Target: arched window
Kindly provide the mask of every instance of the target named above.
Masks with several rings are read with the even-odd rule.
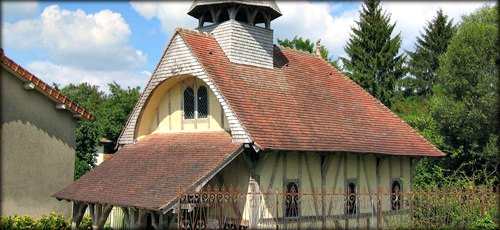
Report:
[[[391,210],[400,210],[401,208],[401,187],[399,181],[395,180],[396,181],[393,181],[391,188]]]
[[[286,205],[285,213],[286,217],[298,217],[299,213],[299,190],[297,184],[293,182],[289,182],[287,185],[287,191],[285,199]]]
[[[194,119],[195,117],[195,112],[194,114],[195,109],[194,96],[194,92],[192,88],[191,87],[187,87],[184,91],[184,119]]]
[[[356,214],[357,212],[357,191],[356,184],[353,182],[349,182],[347,187],[346,200],[346,204],[345,208],[346,210],[346,214],[351,215]]]
[[[206,87],[202,86],[200,86],[197,91],[197,94],[198,118],[207,118],[208,116],[208,98],[207,91]]]

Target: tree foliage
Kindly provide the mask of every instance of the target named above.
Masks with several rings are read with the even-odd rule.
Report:
[[[315,53],[316,48],[314,43],[309,39],[305,39],[305,40],[301,37],[299,37],[299,39],[296,35],[292,40],[286,39],[285,40],[277,39],[278,44],[284,47],[305,51],[311,53]],[[331,65],[337,69],[337,70],[342,71],[342,69],[339,62],[339,59],[333,59],[328,50],[323,46],[321,46],[320,49],[321,57]]]
[[[101,130],[101,137],[111,140],[114,142],[117,140],[123,128],[139,97],[139,87],[123,89],[122,87],[115,82],[109,84],[110,94],[106,96],[101,108],[96,110],[97,122]]]
[[[451,39],[446,50],[439,58],[438,68],[435,81],[432,89],[434,95],[430,94],[429,97],[411,96],[396,102],[392,108],[397,113],[408,123],[415,128],[437,147],[448,155],[442,158],[427,158],[422,160],[416,170],[414,181],[417,185],[449,183],[451,181],[469,181],[474,184],[488,184],[497,183],[495,176],[497,162],[498,144],[498,69],[495,63],[499,58],[500,49],[496,41],[498,34],[497,22],[498,18],[497,7],[486,6],[473,13],[462,18],[462,23],[458,25],[456,33]],[[439,49],[444,50],[444,46]]]
[[[371,94],[377,98],[389,108],[396,94],[395,90],[396,82],[404,76],[406,71],[403,65],[406,57],[404,54],[398,54],[401,44],[401,36],[399,34],[391,38],[395,25],[390,23],[390,15],[383,12],[379,0],[365,0],[360,15],[360,20],[356,22],[357,26],[352,28],[352,33],[345,47],[345,50],[349,58],[341,58],[346,74]]]
[[[77,122],[76,142],[75,179],[83,175],[93,167],[95,163],[95,155],[98,142],[100,138],[106,138],[114,142],[117,140],[122,129],[134,107],[139,97],[139,87],[123,89],[115,82],[108,85],[111,93],[107,94],[99,90],[98,86],[82,83],[76,85],[70,84],[62,88],[60,91],[70,99],[75,101],[96,115],[96,121],[91,121],[81,120]]]
[[[497,162],[498,144],[498,93],[497,89],[498,71],[495,61],[499,59],[500,50],[497,43],[498,29],[498,13],[495,7],[485,6],[468,16],[464,16],[456,34],[452,39],[447,50],[441,58],[438,79],[438,85],[442,90],[436,92],[435,102],[432,109],[432,114],[438,125],[439,132],[444,138],[445,145],[444,150],[449,154],[443,167],[450,169],[456,169],[460,167],[464,174],[470,175],[475,172],[485,172],[479,180],[485,180],[484,176],[494,172]]]
[[[436,80],[439,67],[439,58],[447,49],[450,41],[456,31],[456,28],[453,24],[452,20],[448,20],[448,16],[444,14],[442,10],[439,9],[436,16],[424,26],[424,31],[417,39],[414,52],[407,52],[410,59],[408,62],[408,69],[411,77],[405,79],[407,84],[403,84],[408,94],[412,94],[415,92],[417,95],[426,97],[433,94],[433,86]]]

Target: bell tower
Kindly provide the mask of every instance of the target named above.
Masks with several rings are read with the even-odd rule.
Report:
[[[211,33],[215,38],[230,61],[239,64],[244,64],[266,68],[273,68],[273,31],[271,28],[271,21],[282,15],[275,1],[265,1],[221,0],[195,0],[189,10],[188,14],[198,19],[199,21],[197,30]]]

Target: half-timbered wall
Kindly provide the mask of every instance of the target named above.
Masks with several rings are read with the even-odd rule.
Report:
[[[340,153],[336,153],[324,155],[323,162],[321,153],[309,152],[272,152],[267,155],[264,160],[257,165],[255,178],[258,178],[259,187],[265,189],[269,188],[282,190],[288,182],[295,182],[299,187],[299,191],[307,191],[318,194],[324,189],[332,191],[332,189],[345,189],[348,182],[355,182],[359,191],[369,192],[376,195],[378,186],[389,189],[394,179],[399,181],[403,189],[409,189],[408,183],[410,180],[410,158],[403,156],[379,156],[379,172],[377,175],[377,158],[371,154]],[[383,210],[390,210],[390,205],[389,198],[385,197],[383,203]],[[372,213],[371,209],[365,206],[360,208],[359,213]],[[333,214],[344,214],[344,208],[338,208],[333,210]],[[304,213],[301,211],[300,215],[316,215],[319,213]],[[325,174],[322,179],[322,169]],[[311,209],[306,212],[316,212]],[[321,212],[321,206],[317,211]],[[339,199],[339,203],[344,202]]]
[[[208,118],[185,119],[183,115],[183,102],[184,98],[183,92],[186,87],[192,87],[195,91],[200,87],[204,87],[208,88],[207,84],[201,80],[188,75],[168,79],[159,84],[151,95],[148,103],[143,109],[143,113],[138,123],[137,132],[138,139],[150,133],[157,132],[171,132],[194,131],[208,131],[229,130],[227,120],[219,102],[212,91],[208,91]]]

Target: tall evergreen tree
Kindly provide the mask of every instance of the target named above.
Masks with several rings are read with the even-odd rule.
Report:
[[[407,52],[410,58],[408,64],[409,68],[409,72],[413,77],[408,79],[404,85],[410,92],[412,95],[414,90],[417,95],[426,97],[433,95],[433,86],[436,80],[437,72],[439,68],[439,56],[443,54],[446,51],[451,39],[456,32],[456,28],[453,24],[452,20],[448,20],[448,16],[444,14],[440,8],[435,17],[427,23],[423,33],[420,33],[420,37],[418,37],[415,45],[416,47],[414,52]]]
[[[356,22],[357,26],[352,28],[352,33],[346,45],[345,50],[350,58],[342,58],[344,69],[348,76],[387,106],[389,107],[394,97],[395,93],[396,82],[404,76],[406,71],[403,66],[406,56],[403,54],[398,54],[401,44],[401,36],[399,34],[392,38],[390,38],[396,24],[390,24],[390,15],[382,11],[382,8],[379,0],[365,0],[360,15],[360,20]]]

